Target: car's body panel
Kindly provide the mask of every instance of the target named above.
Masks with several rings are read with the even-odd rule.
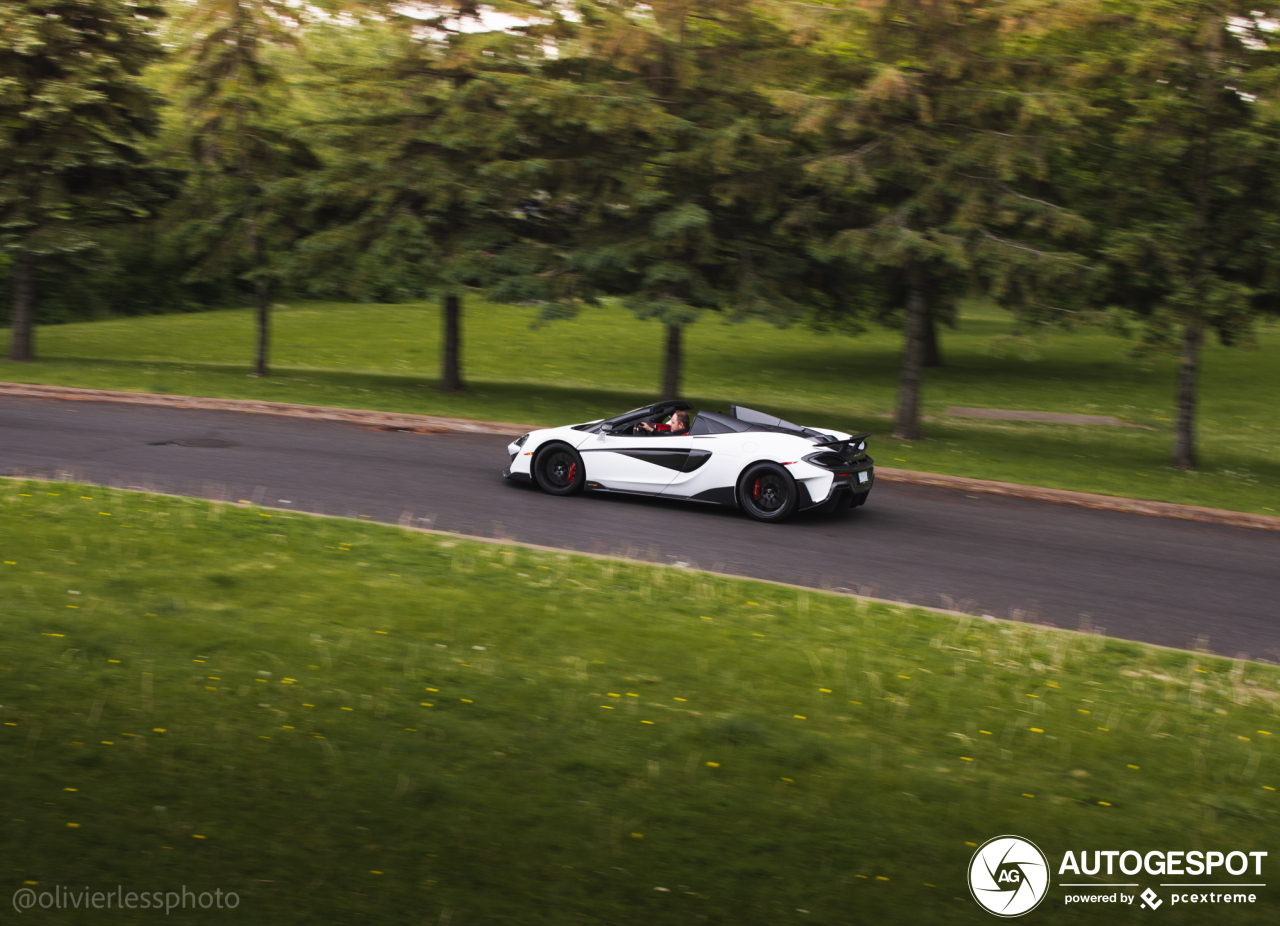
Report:
[[[830,509],[863,504],[874,482],[873,460],[865,454],[865,435],[803,427],[748,409],[733,407],[731,414],[701,411],[686,434],[647,433],[636,426],[643,421],[659,421],[668,411],[689,409],[688,403],[669,402],[630,411],[614,418],[530,432],[508,447],[511,460],[503,476],[524,481],[533,480],[533,465],[542,450],[555,443],[568,445],[581,456],[587,490],[653,495],[732,506],[738,505],[737,488],[742,475],[758,464],[777,464],[792,476],[799,490],[797,509]]]
[[[688,458],[692,440],[687,436],[615,436],[611,434],[594,434],[576,447],[583,460],[588,484],[596,484],[605,489],[653,494],[660,494],[681,471]]]

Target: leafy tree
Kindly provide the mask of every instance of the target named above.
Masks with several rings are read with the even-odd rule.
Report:
[[[1176,351],[1180,357],[1176,391],[1176,426],[1171,465],[1184,470],[1197,466],[1195,426],[1200,355],[1205,337],[1214,331],[1226,345],[1249,343],[1258,310],[1277,304],[1278,280],[1280,135],[1274,108],[1280,97],[1280,58],[1273,23],[1250,3],[1227,0],[1097,0],[1078,9],[1073,31],[1061,40],[1074,51],[1076,84],[1094,108],[1087,145],[1073,168],[1079,207],[1104,231],[1098,245],[1095,299],[1133,311],[1144,320],[1146,346]],[[1075,37],[1087,33],[1088,44]]]
[[[618,296],[639,317],[660,320],[666,332],[661,394],[676,398],[682,386],[684,329],[708,309],[733,316],[760,315],[781,323],[804,314],[818,296],[805,255],[803,225],[783,223],[798,168],[787,116],[775,106],[769,92],[796,67],[789,31],[748,0],[664,0],[648,3],[593,2],[578,3],[580,16],[543,70],[549,89],[533,97],[546,156],[571,167],[549,181],[550,197],[574,223],[572,238],[559,245],[566,288],[589,302],[602,295]],[[550,315],[575,310],[562,300],[551,304]]]
[[[472,32],[461,29],[459,15],[444,15],[397,34],[375,28],[330,31],[322,46],[327,55],[323,74],[312,80],[323,95],[324,111],[311,113],[305,130],[327,163],[300,188],[309,204],[308,233],[294,258],[293,273],[313,292],[340,292],[360,298],[405,298],[436,290],[442,295],[442,390],[465,390],[461,359],[462,296],[469,287],[489,286],[501,279],[510,263],[507,253],[520,241],[520,228],[528,223],[534,187],[523,181],[520,162],[529,152],[517,129],[520,93],[511,87],[512,77],[529,69],[521,54],[537,48],[518,32],[482,28],[471,18]]]
[[[904,343],[894,437],[908,440],[920,438],[919,413],[922,369],[936,353],[936,320],[953,314],[957,298],[981,284],[1004,306],[1035,315],[1050,284],[1080,270],[1080,262],[1054,245],[1084,230],[1081,219],[1054,203],[1047,168],[1045,136],[1074,120],[1072,101],[1051,91],[1053,75],[1028,46],[1048,23],[1051,5],[1037,0],[886,0],[872,4],[847,4],[838,10],[811,46],[827,79],[788,94],[788,104],[803,115],[801,128],[823,136],[824,150],[807,165],[811,181],[823,192],[819,209],[809,204],[806,219],[830,230],[824,256],[862,277],[857,298],[844,300],[846,310],[881,316],[884,302],[901,307]]]
[[[287,89],[272,59],[273,50],[291,46],[310,8],[283,0],[200,0],[192,4],[181,25],[185,39],[177,91],[186,115],[179,132],[188,148],[185,161],[189,171],[180,214],[186,219],[179,232],[199,263],[190,275],[197,279],[238,278],[253,287],[256,310],[255,376],[269,376],[270,312],[273,291],[279,278],[281,256],[296,233],[291,218],[280,214],[288,181],[318,165],[307,147],[283,128],[281,115]]]
[[[11,361],[28,361],[34,358],[35,283],[37,263],[81,257],[96,247],[94,228],[110,223],[140,218],[165,197],[169,184],[165,174],[149,165],[139,145],[158,130],[157,97],[137,79],[143,68],[163,53],[152,25],[163,13],[157,4],[141,0],[9,0],[0,9],[0,251],[12,258]]]

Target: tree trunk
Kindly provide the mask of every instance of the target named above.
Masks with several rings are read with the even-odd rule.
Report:
[[[270,375],[268,363],[270,336],[270,291],[269,284],[264,280],[260,280],[257,284],[257,304],[256,313],[257,331],[254,376],[265,377]]]
[[[682,326],[675,324],[667,324],[666,329],[666,345],[662,391],[662,400],[678,399],[681,387],[682,365]]]
[[[908,291],[906,321],[906,334],[900,378],[899,398],[893,437],[900,440],[915,440],[920,438],[919,413],[919,400],[921,373],[927,336],[928,318],[928,307],[922,288],[913,280]]]
[[[1196,385],[1200,347],[1203,339],[1203,329],[1198,321],[1186,323],[1183,336],[1183,346],[1176,397],[1177,415],[1174,451],[1172,463],[1174,468],[1185,470],[1195,469],[1197,465],[1195,435]]]
[[[442,372],[440,386],[443,391],[454,392],[465,391],[466,387],[462,380],[461,367],[461,298],[459,294],[450,292],[445,295],[443,301],[443,343]]]
[[[257,276],[254,284],[256,300],[256,337],[253,376],[265,377],[270,375],[268,362],[270,333],[270,285],[266,276],[266,263],[261,238],[256,227],[256,203],[250,200],[246,210],[245,224],[248,248],[253,260]]]
[[[33,321],[35,302],[34,258],[28,251],[19,251],[14,268],[10,351],[8,359],[12,361],[26,362],[34,360],[34,325]]]
[[[926,368],[938,368],[944,365],[940,350],[938,336],[938,322],[932,305],[927,305],[926,314],[925,334],[922,359],[922,366]]]

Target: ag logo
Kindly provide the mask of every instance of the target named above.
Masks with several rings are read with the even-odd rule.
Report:
[[[1049,885],[1049,868],[1047,858],[1032,842],[1017,836],[1000,836],[987,841],[974,854],[969,867],[968,880],[972,896],[984,909],[999,916],[1010,917],[1020,916],[1034,909],[1043,900]]]

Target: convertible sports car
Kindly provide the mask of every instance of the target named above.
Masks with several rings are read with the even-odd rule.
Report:
[[[874,483],[873,461],[866,453],[866,435],[807,428],[746,408],[732,405],[728,414],[702,410],[683,431],[692,405],[682,401],[665,401],[602,420],[529,432],[509,445],[510,462],[503,474],[507,478],[534,483],[553,495],[570,495],[584,490],[658,496],[738,507],[758,521],[781,521],[795,512],[814,508],[827,512],[864,504]]]

